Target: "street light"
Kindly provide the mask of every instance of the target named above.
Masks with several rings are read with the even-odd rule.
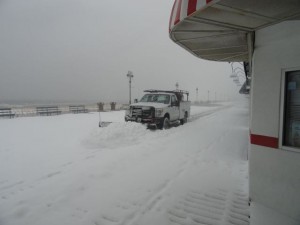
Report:
[[[131,81],[134,76],[133,75],[132,71],[128,71],[127,76],[129,79],[129,104],[131,104]]]
[[[216,101],[217,94],[215,90],[215,92],[215,103]]]
[[[210,91],[208,89],[208,97],[207,95],[208,99],[207,97],[207,102],[209,102],[209,93]]]

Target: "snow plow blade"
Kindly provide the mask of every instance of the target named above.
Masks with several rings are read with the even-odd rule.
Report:
[[[105,127],[109,126],[112,122],[99,122],[99,127]]]

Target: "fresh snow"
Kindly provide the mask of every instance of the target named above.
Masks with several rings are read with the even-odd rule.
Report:
[[[248,125],[248,104],[246,100],[227,107],[191,107],[192,117],[188,123],[168,130],[148,130],[144,125],[131,122],[124,122],[124,111],[101,112],[101,120],[112,122],[109,126],[98,128],[99,113],[71,114],[45,117],[21,117],[13,119],[0,119],[0,225],[109,225],[198,224],[231,224],[240,225],[249,224],[248,193],[248,164],[247,159],[249,126]]]

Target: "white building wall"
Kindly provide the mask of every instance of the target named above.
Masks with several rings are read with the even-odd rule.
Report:
[[[255,35],[255,44],[253,60],[253,64],[251,104],[251,121],[250,130],[251,134],[266,136],[279,139],[280,133],[280,127],[281,87],[282,70],[295,67],[300,67],[300,21],[286,21],[257,31]],[[300,152],[293,152],[284,150],[280,147],[277,149],[252,144],[251,147],[249,165],[250,163],[250,198],[254,201],[274,209],[299,221],[300,221]]]

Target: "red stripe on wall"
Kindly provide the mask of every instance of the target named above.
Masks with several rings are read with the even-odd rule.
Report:
[[[195,12],[196,11],[197,1],[198,0],[189,0],[188,5],[187,15],[189,15]]]
[[[273,148],[278,148],[279,146],[279,142],[278,138],[266,136],[253,134],[250,134],[251,144],[263,146]]]
[[[176,25],[180,20],[180,15],[182,3],[182,0],[179,0],[179,3],[178,3],[176,15],[174,25]]]
[[[170,17],[169,24],[169,32],[171,32],[171,25],[173,17],[175,5],[176,5],[176,0],[173,5]]]

